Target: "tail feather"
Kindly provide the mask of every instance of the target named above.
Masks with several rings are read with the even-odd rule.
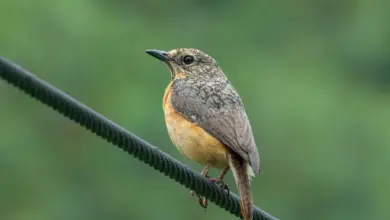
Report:
[[[253,173],[249,164],[236,154],[230,152],[229,157],[229,164],[234,176],[240,196],[240,203],[241,213],[244,219],[245,220],[252,220],[253,216],[253,200],[250,188],[250,177],[252,177]]]

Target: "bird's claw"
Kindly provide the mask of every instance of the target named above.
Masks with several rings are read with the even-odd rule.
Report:
[[[229,196],[230,194],[230,190],[227,184],[224,183],[223,180],[222,180],[218,178],[209,178],[209,179],[220,187],[224,190],[226,190],[228,194]]]
[[[203,199],[201,196],[198,196],[198,199],[200,206],[206,209],[207,209],[208,204],[208,200],[204,197]]]
[[[206,209],[207,209],[208,204],[208,200],[206,198],[199,195],[197,195],[199,204],[200,204],[200,206]],[[193,191],[190,191],[191,196],[195,196],[197,194]]]
[[[228,195],[230,195],[230,190],[227,184],[224,183],[222,179],[218,178],[216,178],[205,176],[209,179],[214,183],[216,184],[224,190],[227,191]],[[197,195],[200,206],[206,209],[207,209],[208,203],[208,202],[207,198],[203,197],[199,195]],[[195,196],[196,194],[195,192],[191,190],[190,192],[191,196]]]

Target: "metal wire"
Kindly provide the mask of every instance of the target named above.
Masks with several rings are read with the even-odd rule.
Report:
[[[217,205],[234,215],[241,218],[240,209],[239,198],[232,193],[228,194],[218,186],[172,157],[116,124],[73,98],[27,71],[1,57],[0,58],[0,77],[12,85],[18,88],[27,94],[57,111],[61,114],[123,150],[184,186],[194,191],[198,194],[206,197]],[[254,220],[275,220],[276,218],[257,207],[254,207]]]

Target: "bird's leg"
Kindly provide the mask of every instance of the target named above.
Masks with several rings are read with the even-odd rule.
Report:
[[[201,172],[201,176],[202,175],[206,177],[208,177],[208,173],[210,169],[210,164],[206,164],[208,165],[205,165]]]
[[[197,195],[199,203],[203,208],[207,208],[208,202],[206,198],[204,196],[203,198],[199,195]],[[208,178],[208,173],[210,169],[210,164],[206,164],[202,170],[200,174],[205,177]],[[195,192],[194,191],[190,191],[191,195],[194,196],[195,194]]]
[[[208,164],[204,166],[200,174],[205,177],[208,178],[208,173],[210,169],[210,165]],[[195,194],[195,192],[191,190],[191,195],[194,196]]]
[[[229,166],[225,168],[218,177],[219,178],[209,178],[211,181],[219,185],[220,187],[228,192],[229,195],[230,193],[230,191],[228,185],[223,182],[223,180],[228,171],[229,171],[230,167]]]

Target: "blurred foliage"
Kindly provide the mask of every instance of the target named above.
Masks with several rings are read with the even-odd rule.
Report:
[[[168,50],[179,47],[197,47],[216,58],[242,97],[252,124],[262,161],[263,172],[254,179],[252,186],[256,205],[282,219],[387,219],[390,200],[390,178],[386,167],[390,167],[390,27],[389,1],[381,0],[281,1],[183,0],[151,1],[110,0],[24,1],[1,0],[0,5],[0,55],[15,62],[197,170],[202,167],[181,156],[169,140],[164,123],[161,105],[163,92],[169,80],[169,74],[163,65],[144,53],[145,49],[155,48]],[[212,204],[205,213],[186,189],[103,141],[49,109],[0,81],[0,216],[1,220],[91,219],[237,219]],[[237,191],[230,173],[226,180],[232,190]]]

